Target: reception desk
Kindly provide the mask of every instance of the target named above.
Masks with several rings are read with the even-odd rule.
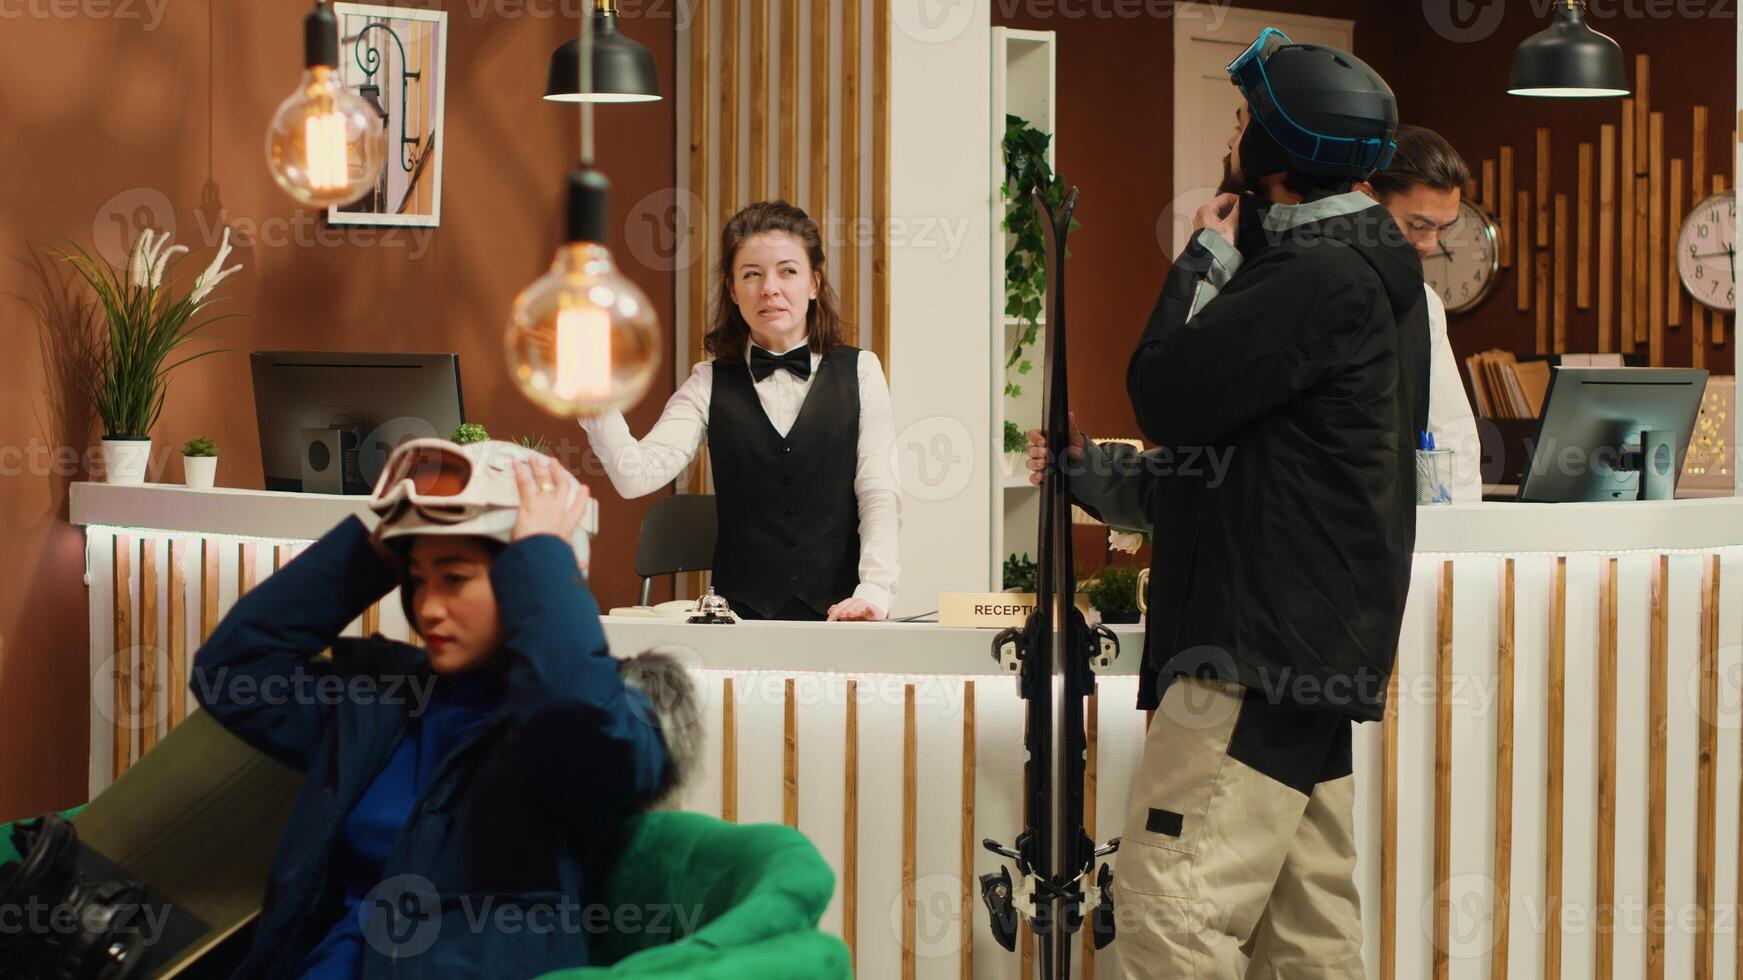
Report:
[[[1488,977],[1498,957],[1513,977],[1594,976],[1600,955],[1614,961],[1616,977],[1643,976],[1648,955],[1663,959],[1666,977],[1693,977],[1707,955],[1720,977],[1736,969],[1740,785],[1743,775],[1743,500],[1577,505],[1475,504],[1423,509],[1393,702],[1387,721],[1357,728],[1359,873],[1370,977],[1428,978],[1442,959],[1450,977]],[[709,762],[687,793],[687,807],[744,821],[789,822],[805,830],[838,872],[838,894],[823,923],[854,945],[860,977],[919,977],[1016,977],[1019,962],[993,943],[973,880],[997,866],[978,841],[1013,837],[1019,825],[1022,709],[1013,678],[995,673],[988,632],[917,624],[748,623],[722,627],[607,615],[605,631],[618,652],[663,647],[693,665],[702,687]],[[92,688],[90,790],[97,793],[175,717],[189,652],[244,590],[348,513],[365,513],[359,498],[79,484],[73,488],[71,521],[86,526]],[[1091,720],[1091,823],[1098,838],[1117,836],[1145,719],[1134,707],[1141,643],[1136,628],[1121,627],[1122,659],[1103,679]],[[391,596],[350,628],[406,636],[398,604]],[[1117,976],[1111,949],[1084,966]]]

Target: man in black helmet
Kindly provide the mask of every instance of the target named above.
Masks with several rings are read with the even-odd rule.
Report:
[[[1381,718],[1405,601],[1415,534],[1414,449],[1427,420],[1429,341],[1420,259],[1385,208],[1353,187],[1390,162],[1398,117],[1391,89],[1362,61],[1328,46],[1296,45],[1270,28],[1228,69],[1246,98],[1231,147],[1229,192],[1199,210],[1191,243],[1176,261],[1128,369],[1128,389],[1141,430],[1164,450],[1222,455],[1229,462],[1220,482],[1177,476],[1156,479],[1148,502],[1156,532],[1142,702],[1157,709],[1129,803],[1115,874],[1119,951],[1127,978],[1363,977],[1359,904],[1355,881],[1351,723]]]

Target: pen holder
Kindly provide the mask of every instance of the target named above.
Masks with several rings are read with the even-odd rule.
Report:
[[[1416,450],[1416,500],[1419,505],[1436,505],[1453,503],[1452,490],[1454,468],[1454,450],[1449,449]]]

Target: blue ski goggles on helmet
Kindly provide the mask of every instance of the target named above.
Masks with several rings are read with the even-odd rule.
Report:
[[[1290,118],[1277,101],[1266,70],[1266,63],[1275,52],[1293,43],[1285,33],[1267,26],[1240,56],[1228,64],[1227,71],[1248,102],[1251,114],[1283,149],[1294,157],[1333,167],[1382,172],[1389,166],[1396,151],[1396,142],[1390,139],[1341,137],[1319,133],[1305,127]]]

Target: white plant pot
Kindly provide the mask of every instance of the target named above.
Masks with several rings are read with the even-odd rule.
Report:
[[[138,484],[143,483],[150,458],[151,438],[104,438],[101,442],[101,457],[103,461],[106,482],[113,484]]]
[[[218,457],[214,456],[191,456],[183,455],[185,484],[188,488],[207,489],[214,487],[215,473]]]

